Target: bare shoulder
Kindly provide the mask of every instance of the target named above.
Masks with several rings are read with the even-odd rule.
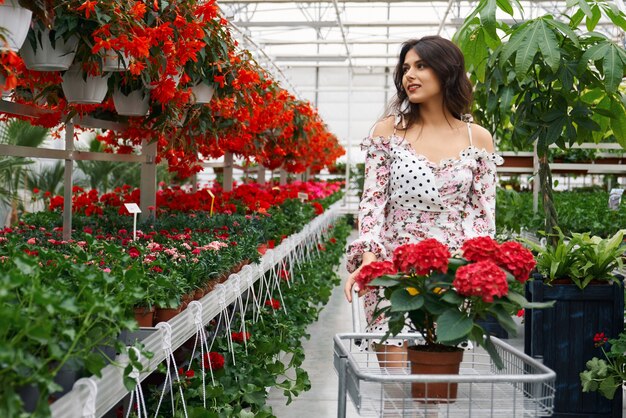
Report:
[[[395,119],[393,116],[389,116],[377,122],[373,129],[372,136],[377,137],[381,136],[386,138],[393,134],[394,128]]]
[[[472,133],[472,137],[474,146],[480,149],[484,149],[489,152],[494,152],[493,138],[490,132],[486,129],[481,126],[476,124],[472,124],[471,127]]]

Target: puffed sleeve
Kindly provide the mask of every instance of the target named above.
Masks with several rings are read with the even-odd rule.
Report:
[[[493,237],[495,234],[495,220],[496,186],[497,181],[496,172],[496,166],[504,163],[503,159],[500,155],[483,150],[478,150],[474,148],[473,152],[477,162],[476,167],[473,171],[473,175],[472,188],[468,200],[463,221],[463,227],[465,239],[468,239],[480,236],[489,236]]]
[[[347,268],[349,272],[353,272],[361,265],[364,252],[373,252],[379,260],[388,258],[382,241],[382,233],[386,215],[385,210],[388,198],[388,188],[390,176],[390,139],[382,137],[366,137],[360,148],[366,151],[364,189],[359,208],[359,238],[349,245],[347,251]]]

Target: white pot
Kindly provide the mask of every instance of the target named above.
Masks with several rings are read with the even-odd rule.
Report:
[[[98,104],[103,101],[107,93],[107,81],[109,74],[102,76],[92,76],[88,75],[83,80],[83,73],[79,65],[73,65],[70,69],[65,72],[63,76],[62,87],[65,96],[69,103],[84,104]]]
[[[36,71],[63,71],[68,69],[72,64],[78,44],[78,37],[72,36],[67,42],[60,38],[56,39],[54,48],[50,41],[50,31],[47,29],[36,35],[41,35],[41,44],[38,43],[35,51],[30,42],[25,42],[20,51],[20,54],[27,68]]]
[[[6,82],[6,78],[2,75],[0,75],[0,88],[1,96],[4,97],[8,97],[12,93],[12,89],[10,90],[4,90],[4,86]]]
[[[205,104],[210,102],[213,96],[214,92],[214,88],[204,83],[200,83],[195,86],[191,87],[191,90],[195,98],[195,102],[199,104]]]
[[[142,89],[132,91],[127,95],[125,95],[117,88],[112,95],[115,108],[117,113],[124,116],[137,116],[139,117],[146,116],[149,110],[149,94]]]
[[[121,57],[116,51],[112,50],[106,50],[103,58],[103,62],[102,71],[111,72],[120,72],[128,70],[130,62],[128,55],[123,52],[121,53]]]
[[[16,53],[21,48],[27,36],[30,25],[32,13],[31,11],[22,7],[17,4],[17,0],[5,0],[3,4],[0,4],[0,26],[6,30],[4,34],[8,43],[8,48]],[[0,50],[4,50],[7,48],[3,45],[0,45]]]

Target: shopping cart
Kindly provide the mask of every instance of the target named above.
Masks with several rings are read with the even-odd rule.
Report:
[[[487,352],[479,346],[465,352],[459,375],[411,375],[409,367],[393,363],[394,367],[381,363],[374,352],[364,350],[361,346],[364,340],[380,339],[385,335],[359,332],[337,334],[334,338],[334,366],[339,378],[338,418],[345,418],[347,397],[349,396],[360,415],[367,416],[440,418],[444,417],[473,418],[504,417],[508,418],[549,416],[553,414],[556,374],[542,364],[495,337],[491,339],[504,363],[503,369],[498,369]],[[457,386],[456,400],[447,400],[428,398],[428,387],[436,383],[447,384],[451,392],[453,384]],[[358,297],[353,297],[353,327],[359,329],[361,315]],[[422,398],[413,398],[411,389],[413,383],[422,383],[426,395]],[[398,334],[397,339],[415,340],[416,334]]]

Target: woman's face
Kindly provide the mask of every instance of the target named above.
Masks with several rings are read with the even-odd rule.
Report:
[[[412,49],[406,53],[403,68],[403,75],[402,82],[409,101],[412,103],[422,103],[440,97],[442,94],[441,84],[439,79],[433,69],[420,59],[419,55]]]

